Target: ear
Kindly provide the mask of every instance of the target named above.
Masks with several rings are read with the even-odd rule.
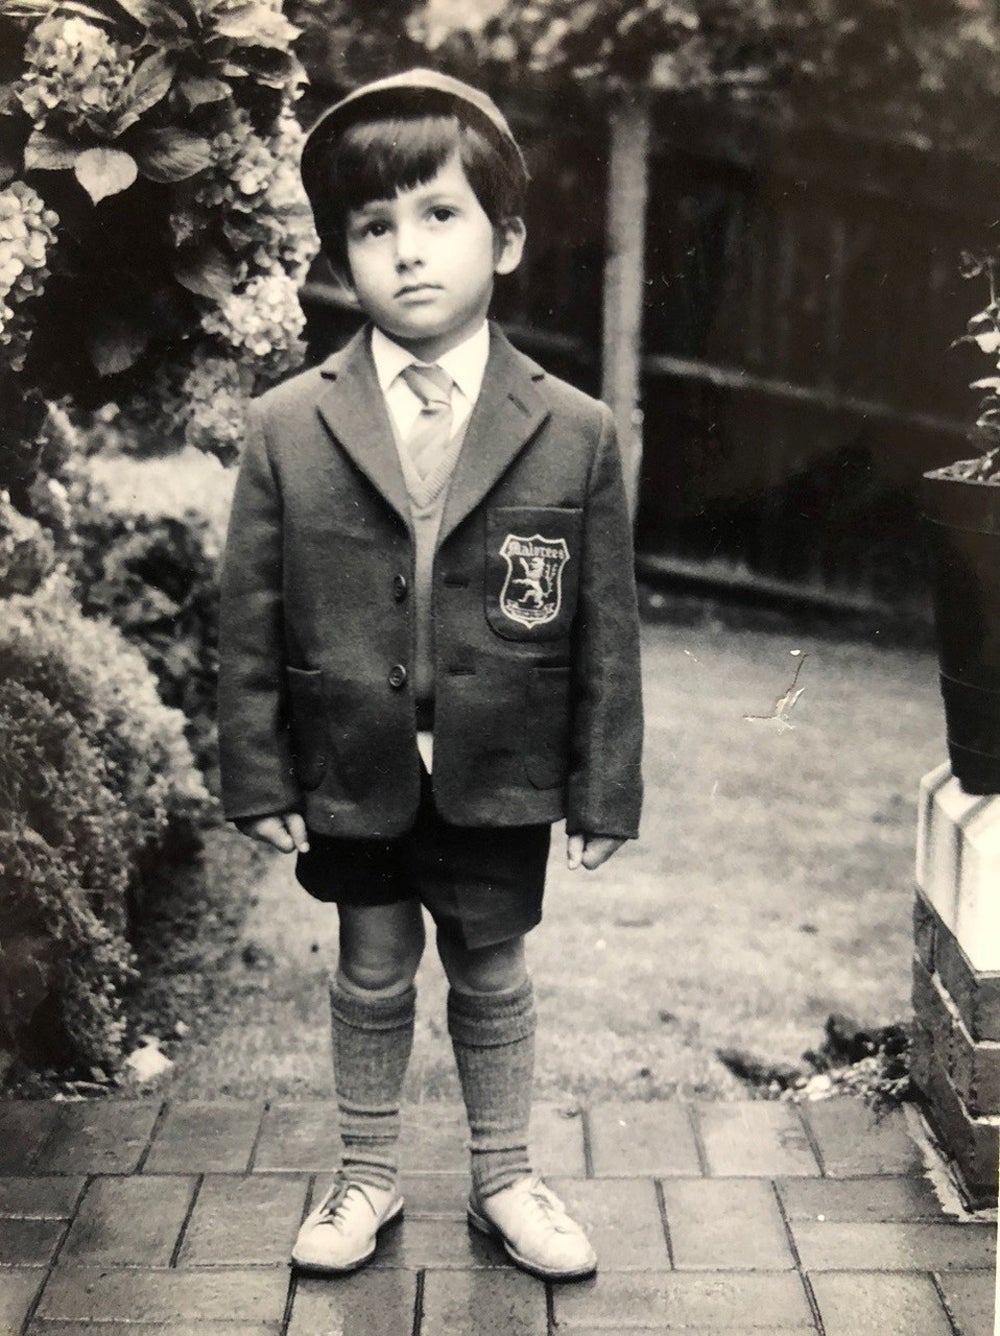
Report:
[[[526,237],[525,221],[518,215],[501,221],[495,228],[495,251],[494,272],[499,275],[509,274],[517,268],[522,258]]]

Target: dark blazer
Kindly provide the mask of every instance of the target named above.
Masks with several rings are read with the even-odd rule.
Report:
[[[642,730],[638,625],[630,529],[611,415],[606,407],[541,370],[492,326],[489,363],[446,500],[433,572],[435,647],[434,796],[441,814],[453,824],[497,826],[552,822],[566,815],[569,831],[628,837],[636,835],[641,797],[640,760]],[[233,819],[299,808],[311,830],[335,836],[393,836],[412,825],[420,793],[410,666],[414,650],[412,542],[406,486],[364,330],[340,354],[270,390],[252,405],[231,518],[222,577],[220,747],[225,811]]]

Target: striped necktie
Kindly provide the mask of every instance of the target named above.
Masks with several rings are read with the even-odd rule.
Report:
[[[423,366],[409,365],[399,374],[421,403],[421,409],[412,428],[405,441],[407,452],[421,481],[426,481],[448,456],[453,424],[451,394],[454,382],[449,374],[438,365]]]

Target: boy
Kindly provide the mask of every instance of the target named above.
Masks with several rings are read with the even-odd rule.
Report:
[[[470,1225],[499,1237],[514,1262],[539,1276],[564,1279],[592,1274],[597,1262],[586,1235],[530,1167],[527,1150],[535,1016],[523,937],[539,920],[551,823],[566,816],[568,866],[596,868],[638,830],[641,730],[637,617],[628,518],[610,412],[517,353],[486,319],[495,276],[517,268],[524,243],[525,164],[504,117],[486,95],[450,77],[417,69],[361,88],[325,114],[306,140],[301,169],[324,247],[371,322],[341,353],[262,396],[251,408],[224,563],[220,727],[224,805],[242,831],[297,856],[296,877],[309,893],[339,906],[339,959],[329,992],[343,1160],[335,1184],[300,1229],[292,1259],[301,1269],[335,1274],[352,1270],[372,1257],[379,1229],[401,1213],[396,1154],[401,1092],[412,1042],[415,974],[424,947],[423,906],[430,912],[449,985],[448,1023],[470,1126]]]

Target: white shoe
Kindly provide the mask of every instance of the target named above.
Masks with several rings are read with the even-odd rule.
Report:
[[[293,1263],[303,1271],[319,1273],[347,1273],[363,1265],[374,1253],[379,1229],[401,1215],[404,1200],[396,1189],[381,1189],[339,1177],[329,1191],[301,1225],[291,1255]]]
[[[583,1229],[567,1213],[564,1205],[537,1175],[529,1175],[485,1198],[479,1198],[474,1189],[470,1196],[467,1211],[469,1223],[479,1231],[499,1238],[511,1259],[525,1270],[546,1279],[575,1279],[590,1275],[597,1269],[597,1257]]]

